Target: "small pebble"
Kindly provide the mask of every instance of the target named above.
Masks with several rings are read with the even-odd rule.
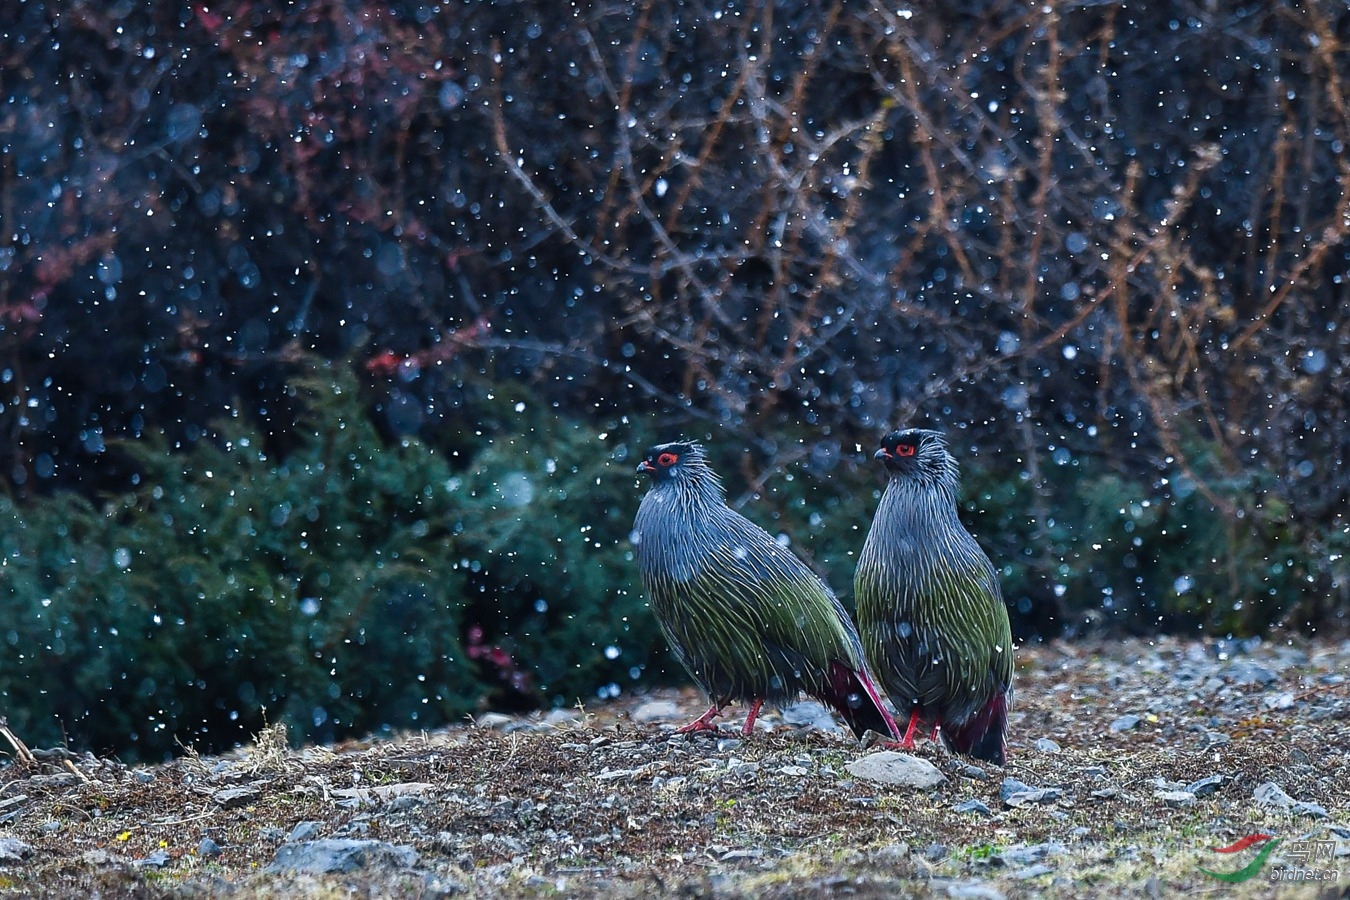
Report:
[[[197,849],[197,853],[200,857],[207,858],[213,858],[219,856],[222,851],[221,847],[210,837],[205,837],[200,842]]]
[[[134,860],[132,865],[149,868],[162,868],[172,860],[165,850],[157,850],[148,856],[142,859]]]
[[[649,722],[678,719],[682,714],[678,705],[671,701],[646,701],[633,710],[631,717],[636,722]]]
[[[1051,787],[1013,793],[1003,801],[1006,806],[1013,808],[1038,804],[1048,804],[1056,802],[1060,798],[1062,791],[1058,788]]]
[[[1196,803],[1196,795],[1187,791],[1156,791],[1153,796],[1156,799],[1162,800],[1169,808],[1186,808],[1193,807]]]
[[[1123,732],[1133,730],[1139,725],[1142,720],[1140,716],[1131,714],[1120,717],[1113,721],[1109,727],[1112,732]]]
[[[1278,785],[1273,782],[1267,782],[1258,786],[1253,793],[1253,798],[1259,806],[1277,809],[1289,809],[1295,802],[1292,797],[1288,794]]]
[[[1216,774],[1195,781],[1185,786],[1185,790],[1197,796],[1207,796],[1215,793],[1225,780],[1224,776]]]
[[[1329,813],[1325,807],[1316,803],[1303,801],[1299,801],[1294,803],[1291,808],[1291,812],[1297,815],[1303,815],[1319,819],[1328,817]]]
[[[1017,779],[1010,776],[1004,779],[1000,787],[1000,799],[1005,801],[1011,796],[1015,794],[1034,790],[1032,787]]]
[[[1010,873],[1010,877],[1017,880],[1025,880],[1043,875],[1054,873],[1054,868],[1048,864],[1040,863]]]
[[[1040,738],[1034,743],[1035,748],[1039,751],[1047,753],[1056,753],[1060,752],[1061,748],[1059,744],[1053,740],[1048,738]]]
[[[286,836],[285,841],[290,842],[308,841],[314,839],[318,836],[321,826],[320,822],[309,820],[304,820],[296,824]]]
[[[1027,866],[1041,861],[1050,856],[1063,854],[1068,849],[1062,844],[1053,841],[1031,845],[1018,845],[1005,848],[999,851],[995,856],[998,861],[1007,866]]]
[[[972,799],[956,804],[953,808],[956,813],[972,813],[987,817],[993,817],[993,812],[982,800],[976,799]]]

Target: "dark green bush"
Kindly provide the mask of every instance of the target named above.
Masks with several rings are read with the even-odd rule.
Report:
[[[176,741],[215,749],[246,737],[268,718],[287,722],[297,736],[324,739],[388,727],[432,726],[461,717],[488,699],[534,705],[595,695],[597,686],[632,682],[659,644],[640,597],[632,591],[627,534],[634,504],[632,472],[612,460],[603,438],[534,414],[525,439],[488,439],[467,470],[415,440],[387,446],[378,437],[349,377],[301,379],[303,441],[282,461],[261,453],[262,440],[236,419],[220,423],[215,436],[179,453],[152,439],[118,446],[140,471],[140,487],[97,506],[68,494],[24,509],[2,500],[4,565],[0,567],[0,701],[14,728],[39,745],[69,736],[76,744],[152,757],[171,752]],[[470,655],[465,635],[473,627],[513,656],[506,668],[525,674],[515,687],[502,683],[503,667]]]

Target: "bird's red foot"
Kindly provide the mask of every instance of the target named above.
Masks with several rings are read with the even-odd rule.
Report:
[[[919,722],[919,713],[917,707],[912,713],[906,730],[902,740],[898,742],[894,741],[889,741],[883,742],[882,746],[887,749],[898,750],[913,750],[915,746],[914,738],[916,733]]]
[[[699,732],[714,732],[718,729],[711,720],[720,715],[720,707],[714,704],[704,714],[694,721],[677,729],[676,734],[687,734]]]
[[[915,744],[912,738],[907,738],[900,741],[890,740],[883,741],[879,744],[883,749],[892,750],[911,750],[915,749]]]

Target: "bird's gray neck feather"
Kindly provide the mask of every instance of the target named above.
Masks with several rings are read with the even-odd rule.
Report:
[[[642,500],[635,521],[635,537],[639,543],[637,557],[640,568],[645,576],[659,576],[679,582],[691,580],[707,560],[709,548],[716,543],[717,532],[714,527],[721,512],[727,509],[715,485],[694,481],[685,485],[667,483],[654,486]]]

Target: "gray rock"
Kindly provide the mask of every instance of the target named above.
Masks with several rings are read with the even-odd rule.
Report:
[[[261,793],[258,788],[251,786],[240,786],[242,787],[226,788],[216,791],[211,798],[224,809],[238,808],[254,802],[260,798]]]
[[[1011,796],[1015,794],[1034,790],[1032,787],[1017,779],[1009,776],[1004,779],[1000,787],[999,795],[1001,800],[1005,801]]]
[[[1231,737],[1224,733],[1216,731],[1207,731],[1202,738],[1202,743],[1206,749],[1221,745],[1231,743]]]
[[[1294,803],[1290,810],[1294,814],[1308,816],[1314,818],[1327,818],[1329,815],[1325,807],[1319,804],[1305,801],[1299,801]]]
[[[316,821],[306,820],[297,823],[285,838],[285,842],[299,842],[312,840],[318,836],[321,828],[321,823]]]
[[[162,868],[171,862],[171,858],[167,852],[163,850],[157,850],[145,858],[134,860],[132,865],[145,868]]]
[[[1009,873],[1009,877],[1018,880],[1025,880],[1053,873],[1055,868],[1045,863],[1040,863]]]
[[[1049,857],[1065,853],[1067,848],[1062,844],[1053,841],[1031,845],[1020,845],[1004,848],[994,855],[993,859],[997,862],[1010,867],[1024,867],[1041,861]]]
[[[1195,781],[1185,786],[1185,790],[1199,797],[1213,795],[1226,779],[1223,775],[1215,774]]]
[[[885,783],[924,789],[933,789],[948,780],[932,763],[912,755],[890,751],[883,751],[865,756],[848,765],[846,770],[855,777]]]
[[[1267,697],[1263,701],[1263,706],[1269,710],[1284,710],[1292,708],[1295,704],[1295,700],[1294,695],[1290,692],[1284,692],[1279,694]]]
[[[197,854],[203,858],[213,858],[219,856],[222,851],[221,847],[210,837],[204,837],[199,844],[197,850]]]
[[[1180,790],[1159,790],[1153,794],[1154,798],[1161,800],[1170,808],[1186,808],[1193,807],[1197,801],[1196,795],[1188,791]]]
[[[1142,720],[1140,716],[1132,714],[1128,714],[1118,718],[1111,723],[1109,727],[1112,732],[1123,732],[1133,730],[1140,724]]]
[[[488,712],[473,718],[473,725],[478,728],[495,729],[502,729],[516,721],[513,717],[501,713],[493,712]]]
[[[671,701],[646,701],[635,708],[631,714],[632,721],[646,723],[676,719],[680,718],[682,714],[678,705]]]
[[[1025,806],[1055,803],[1060,799],[1062,792],[1058,787],[1047,788],[1016,792],[1003,799],[1004,804],[1010,808],[1017,808]]]
[[[0,838],[0,863],[7,863],[18,862],[31,856],[34,852],[32,847],[19,839],[10,837]]]
[[[555,708],[545,716],[540,724],[545,727],[552,728],[559,728],[574,724],[581,720],[581,712],[574,708]]]
[[[387,804],[386,810],[389,812],[406,812],[425,805],[426,799],[423,797],[412,795],[404,795],[396,797]]]
[[[954,900],[1004,900],[1004,895],[994,887],[986,883],[973,881],[949,882],[939,888],[939,884],[936,880],[930,884],[936,890],[944,890],[946,895]]]
[[[784,722],[797,727],[808,727],[827,733],[840,733],[844,730],[828,709],[822,704],[816,701],[803,701],[783,707],[781,715]]]
[[[966,763],[961,763],[953,770],[957,775],[975,780],[987,780],[989,777],[987,770],[977,765]]]
[[[1058,800],[1063,793],[1059,787],[1043,788],[1034,788],[1013,777],[1006,777],[1000,787],[999,796],[1006,807],[1013,808],[1030,805],[1052,803]]]
[[[1279,676],[1275,670],[1250,660],[1240,659],[1232,662],[1218,674],[1226,680],[1237,685],[1256,685],[1263,686],[1268,685],[1278,680]]]
[[[1046,738],[1040,738],[1035,742],[1034,747],[1039,751],[1047,753],[1059,753],[1061,749],[1060,745],[1052,739]]]
[[[992,817],[993,813],[986,803],[978,799],[972,799],[956,804],[953,808],[956,813],[972,813],[987,817]]]
[[[292,872],[315,874],[351,872],[369,868],[404,869],[414,867],[420,858],[412,847],[371,840],[321,840],[283,844],[278,850],[275,860],[264,870],[271,873]]]
[[[1291,808],[1296,801],[1274,782],[1267,782],[1258,786],[1253,793],[1253,798],[1258,805],[1268,808],[1287,810]]]

